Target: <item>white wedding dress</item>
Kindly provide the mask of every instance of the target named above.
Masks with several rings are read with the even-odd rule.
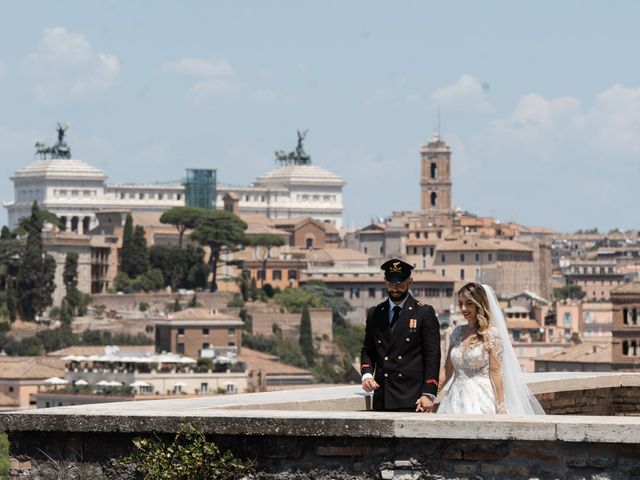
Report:
[[[453,376],[443,388],[444,395],[436,413],[463,413],[488,414],[501,413],[515,416],[544,415],[544,411],[535,397],[529,389],[510,340],[506,322],[493,289],[487,285],[482,285],[487,296],[491,319],[485,342],[471,345],[463,339],[463,326],[457,326],[452,334],[450,354],[450,360],[453,367]],[[496,397],[505,399],[503,402],[496,402]]]

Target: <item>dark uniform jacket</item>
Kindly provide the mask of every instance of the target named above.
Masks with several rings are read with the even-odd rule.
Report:
[[[415,409],[416,400],[424,393],[437,395],[440,366],[440,342],[439,323],[434,310],[431,306],[418,301],[409,295],[400,314],[399,318],[393,329],[389,328],[389,304],[388,300],[370,309],[367,315],[365,337],[361,353],[361,374],[370,373],[381,387],[374,392],[373,403],[373,410]]]

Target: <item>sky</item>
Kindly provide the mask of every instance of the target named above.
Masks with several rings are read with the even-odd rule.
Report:
[[[452,148],[453,205],[480,215],[565,231],[597,227],[602,231],[640,228],[637,188],[640,181],[640,65],[638,61],[640,1],[461,1],[441,2],[322,1],[169,2],[160,0],[31,2],[4,2],[0,25],[0,201],[13,200],[12,173],[34,161],[34,142],[54,143],[56,122],[70,123],[67,139],[74,157],[102,169],[113,183],[149,183],[181,180],[186,168],[216,168],[219,182],[244,186],[276,167],[274,150],[294,150],[297,130],[309,130],[304,146],[313,163],[344,177],[344,221],[349,226],[361,227],[396,210],[419,210],[419,149],[432,137],[440,116],[440,135]],[[0,223],[6,223],[6,210],[2,209]]]

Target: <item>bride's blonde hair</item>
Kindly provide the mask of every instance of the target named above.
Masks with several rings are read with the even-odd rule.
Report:
[[[458,295],[471,301],[477,308],[477,316],[475,336],[475,340],[471,339],[470,343],[485,343],[485,336],[491,324],[491,317],[488,299],[485,291],[481,284],[474,282],[469,282],[462,287],[458,292]]]

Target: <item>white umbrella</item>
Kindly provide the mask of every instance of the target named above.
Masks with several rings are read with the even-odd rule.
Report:
[[[106,380],[102,380],[98,382],[97,381],[96,386],[109,386],[109,382],[105,381]]]
[[[82,379],[80,379],[76,381],[75,380],[74,385],[79,386],[85,386],[89,384],[86,380]]]
[[[128,386],[133,387],[149,387],[150,385],[149,383],[142,381],[135,381]]]
[[[113,387],[119,387],[123,385],[121,382],[115,381],[111,381],[107,383],[108,386]]]
[[[42,384],[53,385],[64,385],[68,383],[68,381],[58,377],[52,377],[45,379]]]

